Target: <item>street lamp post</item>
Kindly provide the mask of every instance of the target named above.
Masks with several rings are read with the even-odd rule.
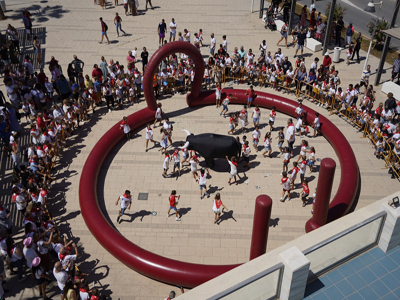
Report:
[[[383,2],[384,1],[382,1],[378,3],[374,3],[374,1],[372,0],[372,1],[368,3],[368,4],[364,9],[364,11],[371,13],[375,13],[375,6],[378,5],[379,5],[379,9],[377,15],[377,23],[379,20],[379,15]],[[376,27],[372,35],[369,47],[366,58],[363,70],[362,69],[362,73],[366,68],[368,64],[369,55],[371,50],[373,40],[375,31],[376,31]],[[362,78],[362,75],[361,76]]]

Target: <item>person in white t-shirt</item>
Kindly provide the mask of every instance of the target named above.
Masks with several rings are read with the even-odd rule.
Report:
[[[286,132],[286,137],[285,137],[288,143],[288,147],[292,158],[293,156],[293,145],[295,141],[295,127],[293,123],[291,117],[289,120],[288,118],[287,124],[288,124]]]
[[[227,48],[227,44],[226,35],[223,35],[223,41],[222,46],[223,44],[223,50],[224,48],[225,52],[228,52]]]
[[[172,158],[174,162],[173,172],[173,176],[175,176],[175,170],[177,167],[178,172],[178,176],[182,175],[180,173],[180,164],[181,166],[180,158],[179,149],[175,149],[173,154],[172,157]]]
[[[255,127],[258,126],[259,126],[259,120],[261,116],[261,111],[258,105],[259,104],[256,104],[252,114],[253,122]]]
[[[259,127],[260,126],[256,125],[254,131],[252,133],[253,141],[253,145],[256,151],[257,153],[258,151],[258,145],[261,134],[261,130],[260,132]]]
[[[190,31],[189,31],[186,29],[184,29],[184,37],[185,41],[190,43]]]
[[[162,108],[162,104],[160,103],[157,104],[157,109],[155,115],[155,120],[153,126],[154,129],[155,127],[157,122],[159,122],[159,126],[163,125],[162,124],[162,114],[163,116]]]
[[[230,177],[228,183],[230,186],[231,184],[231,179],[234,178],[234,182],[237,186],[236,174],[237,176],[237,162],[236,157],[232,157],[230,161],[227,155],[226,158],[230,166]]]
[[[120,130],[122,130],[123,128],[124,133],[126,136],[128,140],[128,142],[131,138],[131,129],[127,121],[127,117],[125,116],[124,115],[123,119],[120,124]]]
[[[199,180],[197,179],[198,175],[197,170],[198,160],[196,155],[193,155],[191,159],[189,161],[191,167],[191,171],[195,182],[196,182]]]
[[[173,41],[171,40],[175,41],[176,36],[176,32],[177,24],[176,25],[175,21],[173,17],[170,24],[170,35],[169,42]]]
[[[208,174],[209,176],[209,172],[208,169],[206,169],[202,168],[200,171],[200,176],[197,178],[200,180],[198,180],[200,191],[200,199],[202,199],[206,196],[208,197],[210,196],[207,190],[206,182],[207,176]],[[207,175],[205,173],[207,170]],[[204,195],[203,192],[203,188],[204,190]]]
[[[216,40],[214,36],[214,33],[211,33],[211,37],[209,49],[210,49],[210,54],[213,55],[214,55],[216,44]]]
[[[319,113],[317,111],[315,114],[315,118],[313,124],[311,125],[314,129],[314,135],[312,136],[316,137],[317,134],[321,134],[320,129]]]
[[[117,218],[117,222],[119,222],[121,217],[124,213],[126,209],[130,210],[132,201],[131,192],[128,190],[126,190],[124,194],[119,197],[116,202],[115,205],[118,205],[119,200],[121,200],[121,205],[120,203],[121,208],[119,212],[119,214]]]
[[[62,268],[61,261],[60,263],[59,261],[54,264],[53,273],[53,274],[57,281],[57,284],[61,292],[62,293],[63,293],[63,289],[65,285],[69,278],[68,273],[64,270]]]
[[[147,153],[148,149],[148,146],[149,140],[155,145],[156,143],[153,138],[153,132],[151,126],[151,125],[149,122],[146,127],[146,146],[145,150]]]

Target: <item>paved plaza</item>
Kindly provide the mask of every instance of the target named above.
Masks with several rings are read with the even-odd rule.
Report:
[[[280,183],[283,157],[277,158],[277,131],[273,131],[273,158],[264,158],[252,148],[250,170],[239,164],[240,184],[228,186],[228,164],[223,160],[216,161],[216,171],[211,170],[207,183],[212,193],[210,198],[200,199],[198,184],[193,181],[189,165],[185,162],[181,177],[161,178],[163,158],[157,146],[145,153],[145,128],[134,131],[132,140],[119,143],[104,163],[99,175],[98,188],[99,204],[105,215],[121,234],[144,249],[170,258],[188,262],[206,264],[229,264],[246,262],[249,258],[255,198],[262,193],[272,197],[273,204],[267,251],[273,249],[304,234],[305,223],[311,216],[311,204],[303,208],[299,196],[301,189],[297,188],[292,194],[294,200],[279,202],[282,190]],[[145,0],[140,0],[139,16],[124,16],[122,1],[116,9],[110,2],[107,11],[89,1],[68,0],[35,1],[7,1],[7,20],[1,22],[3,30],[9,22],[18,29],[23,28],[20,10],[26,7],[33,13],[34,30],[40,33],[45,63],[54,55],[65,71],[74,54],[85,62],[84,74],[91,74],[93,64],[99,63],[101,56],[127,65],[125,59],[129,50],[147,48],[151,56],[158,47],[157,26],[163,17],[169,25],[171,18],[175,18],[179,32],[186,28],[193,33],[203,28],[204,44],[208,45],[211,32],[215,34],[218,46],[222,41],[222,35],[227,35],[229,54],[237,46],[243,45],[247,51],[250,47],[258,57],[258,46],[264,38],[272,54],[277,50],[276,42],[280,39],[279,32],[266,31],[257,13],[250,14],[251,1],[227,0],[212,1],[164,0],[153,0],[154,10],[144,11]],[[69,237],[73,237],[83,255],[78,261],[81,270],[89,272],[89,281],[113,299],[164,299],[170,291],[179,289],[145,277],[126,267],[104,249],[91,234],[81,216],[78,195],[80,174],[87,157],[96,143],[109,128],[127,116],[146,107],[146,102],[142,102],[108,114],[105,107],[100,108],[82,128],[68,142],[70,147],[64,151],[56,168],[56,181],[49,197],[54,200],[53,212],[59,225]],[[358,162],[360,173],[360,190],[356,210],[398,190],[399,182],[390,178],[382,160],[376,159],[371,144],[352,126],[336,115],[329,116],[327,111],[305,100],[305,104],[325,116],[339,128],[350,142]],[[228,130],[228,119],[221,117],[215,106],[191,109],[187,107],[186,96],[177,94],[160,99],[164,111],[174,126],[172,139],[175,146],[186,139],[185,128],[194,134],[211,132],[224,135]],[[10,299],[40,299],[32,277],[20,285],[14,276],[6,282]],[[337,163],[332,199],[337,191],[341,169],[336,155],[329,143],[323,137],[307,138],[310,146],[315,146],[317,158],[332,157]],[[342,51],[342,61],[336,65],[344,89],[351,83],[358,84],[364,61],[346,66]],[[119,225],[116,221],[119,208],[114,202],[127,188],[134,194],[132,206]],[[220,225],[213,224],[212,200],[216,192],[220,192],[222,200],[230,211],[222,215],[223,219]],[[173,189],[182,196],[178,206],[183,219],[178,223],[174,217],[167,218],[168,196]],[[2,199],[10,204],[10,162],[2,158]],[[122,27],[129,35],[117,38],[112,21],[116,11],[123,18]],[[100,44],[101,32],[99,17],[103,17],[109,28],[110,45]],[[266,133],[269,110],[261,109],[262,136]],[[310,173],[307,167],[310,190],[315,190],[319,172]],[[282,51],[294,63],[294,48],[281,46]],[[278,112],[276,126],[285,126],[288,117]],[[57,285],[52,282],[49,296],[56,300],[59,296]],[[386,96],[376,86],[376,104],[385,100]],[[311,65],[314,55],[306,49],[306,67]],[[379,59],[371,56],[369,62],[374,70],[378,65]],[[255,87],[254,90],[283,95],[271,89]],[[148,193],[148,200],[138,200],[138,193]],[[154,131],[155,140],[160,142],[159,126]],[[209,48],[203,47],[200,52],[207,58]],[[247,86],[225,85],[226,88],[247,88]],[[239,110],[241,106],[229,105],[232,111]],[[32,45],[24,48],[27,53],[32,53]],[[387,81],[390,72],[386,72],[382,77]],[[296,137],[296,146],[300,145],[301,138]],[[18,238],[24,233],[20,225]],[[245,134],[251,141],[251,131]],[[294,94],[287,97],[295,101]],[[322,60],[322,53],[315,53]],[[3,82],[0,89],[5,91]]]

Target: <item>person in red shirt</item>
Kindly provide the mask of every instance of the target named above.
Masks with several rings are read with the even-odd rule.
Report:
[[[303,202],[302,206],[305,207],[306,205],[306,199],[309,195],[309,191],[308,182],[305,178],[302,183],[303,191],[301,195],[302,201]]]
[[[36,119],[38,129],[43,133],[46,128],[46,124],[43,119],[43,115],[42,113],[38,113],[37,121]]]
[[[169,218],[171,209],[175,211],[176,221],[181,221],[181,220],[178,215],[176,206],[178,203],[180,198],[180,194],[179,196],[176,196],[176,190],[172,190],[171,195],[169,197],[170,206],[167,214],[167,218]]]
[[[248,95],[247,107],[250,108],[251,106],[251,104],[256,96],[256,94],[254,90],[252,85],[251,85],[249,90],[246,93],[247,97]]]
[[[330,57],[328,52],[326,52],[323,60],[323,65],[326,71],[328,69],[329,71],[330,66],[332,63],[332,61]]]
[[[102,68],[99,68],[97,64],[94,64],[92,74],[92,78],[97,78],[95,77],[99,78],[100,82],[102,82],[103,73],[101,69]]]

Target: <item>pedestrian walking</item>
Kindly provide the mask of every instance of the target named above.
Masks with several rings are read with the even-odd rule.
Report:
[[[126,209],[130,210],[132,201],[131,192],[128,190],[126,190],[125,193],[118,198],[115,204],[117,207],[119,200],[121,200],[121,204],[120,205],[121,209],[120,210],[117,218],[117,222],[119,222]]]
[[[352,55],[351,60],[355,59],[354,58],[355,53],[357,56],[357,63],[360,63],[359,52],[359,51],[361,47],[362,39],[362,35],[360,31],[356,39],[356,43],[354,49],[354,51]]]
[[[287,43],[288,26],[287,21],[282,25],[282,27],[280,32],[281,34],[281,39],[278,41],[277,46],[279,46],[279,44],[284,38],[285,40],[285,44],[286,48],[288,48]]]
[[[126,32],[122,29],[121,25],[122,21],[122,19],[117,12],[115,15],[114,21],[114,25],[115,23],[117,33],[117,37],[119,37],[119,30],[122,31],[125,36]]]
[[[172,190],[172,191],[169,197],[169,207],[167,215],[167,218],[171,217],[170,216],[170,211],[171,209],[175,211],[176,221],[181,221],[181,220],[178,215],[177,210],[177,206],[179,202],[180,196],[176,196],[176,190]]]
[[[102,30],[102,34],[101,41],[99,43],[101,44],[103,42],[103,38],[106,37],[108,45],[109,43],[110,45],[109,37],[108,39],[107,33],[108,27],[106,23],[104,22],[102,17],[99,18],[101,25]]]
[[[151,0],[146,0],[146,5],[145,9],[148,10],[148,5],[150,5],[150,7],[153,11],[154,9],[154,8],[151,2]]]
[[[353,27],[352,22],[350,22],[346,30],[346,34],[345,39],[344,47],[346,47],[346,43],[348,45],[351,45],[351,41],[354,31],[354,25]]]
[[[37,56],[38,64],[41,66],[42,59],[41,58],[42,55],[41,50],[41,46],[39,40],[37,36],[34,36],[33,39],[34,43],[33,41],[33,45],[35,52],[35,53]]]
[[[217,193],[214,199],[213,207],[214,217],[214,224],[218,224],[217,223],[221,215],[221,207],[226,209],[228,212],[228,209],[222,202],[221,198],[220,193]]]
[[[344,27],[344,23],[342,15],[337,22],[335,29],[335,35],[336,41],[335,45],[339,45],[337,46],[341,47],[341,33]]]

